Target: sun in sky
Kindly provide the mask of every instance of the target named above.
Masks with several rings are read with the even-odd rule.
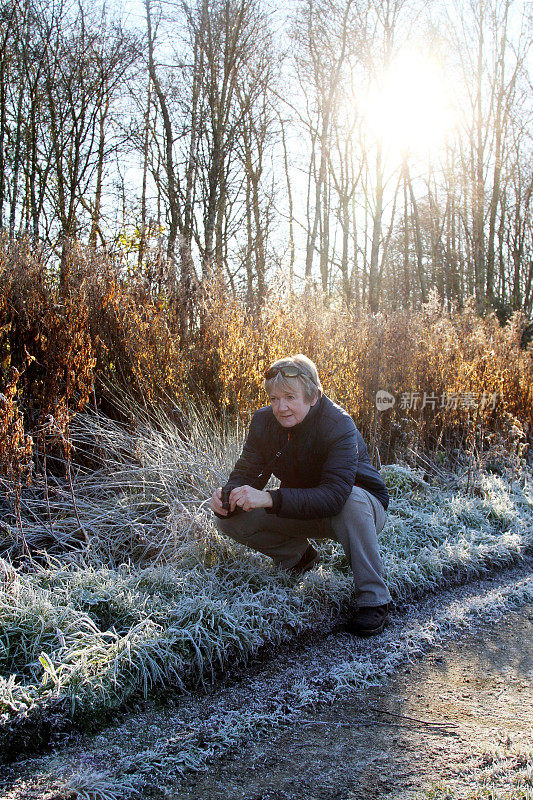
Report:
[[[442,147],[455,124],[455,114],[453,108],[451,86],[447,80],[442,65],[434,58],[412,51],[404,51],[391,62],[388,68],[369,89],[363,102],[362,113],[366,121],[367,132],[370,137],[382,143],[385,151],[392,161],[399,162],[408,155],[420,158],[427,157]]]

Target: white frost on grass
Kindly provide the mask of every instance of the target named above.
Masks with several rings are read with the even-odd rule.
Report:
[[[187,436],[164,419],[155,426],[143,419],[134,432],[99,415],[80,415],[74,437],[76,446],[100,461],[100,466],[75,477],[77,513],[90,542],[85,547],[66,486],[56,480],[50,500],[51,527],[44,499],[30,494],[23,502],[25,536],[34,545],[46,540],[50,545],[47,566],[19,574],[5,558],[0,563],[0,725],[33,709],[59,702],[79,719],[92,718],[157,689],[181,689],[208,684],[229,664],[246,662],[260,647],[288,641],[302,632],[316,629],[348,607],[352,590],[351,572],[338,542],[319,542],[322,566],[297,580],[272,566],[270,560],[218,534],[205,507],[206,497],[223,480],[239,451],[242,434],[235,436],[194,414],[187,421]],[[497,475],[477,475],[479,496],[471,497],[458,490],[430,487],[417,471],[391,465],[382,470],[392,492],[388,522],[380,538],[389,586],[398,603],[520,560],[533,544],[532,471],[524,466],[520,479],[506,482]]]
[[[180,782],[188,773],[202,771],[214,760],[230,749],[235,750],[276,727],[296,723],[301,716],[334,703],[341,697],[353,695],[370,686],[382,684],[402,663],[407,663],[468,626],[477,618],[496,618],[507,610],[533,600],[533,578],[515,581],[504,588],[463,594],[459,599],[444,601],[441,613],[425,613],[419,618],[409,615],[405,621],[396,623],[398,628],[371,642],[357,644],[350,638],[350,647],[355,657],[344,661],[315,658],[304,666],[305,676],[297,678],[299,671],[295,664],[289,667],[265,687],[265,680],[260,675],[234,697],[230,696],[214,700],[207,717],[198,718],[198,706],[183,707],[179,734],[161,736],[149,747],[119,760],[115,777],[119,783],[121,775],[136,779],[141,796],[144,788],[155,785],[165,796],[174,797]]]
[[[64,784],[67,791],[74,793],[76,800],[120,800],[125,797],[138,794],[134,780],[122,775],[119,780],[109,771],[87,768],[73,773]]]
[[[404,630],[395,650],[391,650],[385,662],[381,657],[344,661],[333,669],[331,674],[334,684],[334,691],[340,694],[347,689],[351,690],[381,682],[384,676],[392,674],[400,663],[410,660],[448,635],[451,631],[467,627],[477,617],[497,615],[509,607],[518,606],[533,601],[533,577],[503,590],[496,589],[485,594],[454,602],[449,605],[422,624],[417,621],[413,622]]]

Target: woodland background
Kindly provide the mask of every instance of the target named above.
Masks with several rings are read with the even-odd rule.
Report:
[[[498,434],[515,451],[526,452],[531,430],[531,314],[533,302],[531,7],[516,0],[467,0],[451,3],[410,0],[298,0],[287,5],[263,0],[204,0],[156,3],[149,0],[127,12],[86,2],[9,1],[0,9],[0,351],[2,370],[2,458],[5,477],[20,484],[43,466],[47,441],[70,458],[69,420],[87,406],[121,417],[113,393],[127,391],[146,407],[161,405],[183,420],[179,409],[193,401],[242,418],[262,403],[262,372],[271,359],[300,350],[316,360],[328,392],[354,414],[377,459],[386,462],[419,447],[428,452],[484,451]],[[406,52],[420,54],[437,69],[434,90],[449,107],[453,123],[417,146],[414,128],[401,139],[401,124],[432,114],[430,84],[389,119],[402,144],[369,124],[371,97],[380,95],[386,75]],[[379,390],[439,398],[431,404],[376,412],[374,395]],[[486,393],[498,402],[479,405]]]
[[[192,304],[199,288],[218,276],[230,294],[243,293],[250,307],[261,303],[280,271],[293,286],[303,279],[315,280],[325,293],[374,312],[418,307],[435,287],[448,310],[459,308],[473,295],[480,310],[495,307],[502,319],[515,309],[531,314],[533,299],[531,200],[531,8],[517,0],[457,0],[451,3],[409,0],[296,0],[288,4],[256,0],[181,0],[159,4],[149,0],[129,15],[87,2],[18,0],[1,3],[0,57],[0,227],[10,236],[29,236],[33,245],[60,259],[62,281],[67,250],[76,241],[124,258],[130,271],[143,274],[151,290],[165,290]],[[379,95],[387,69],[405,52],[417,52],[437,65],[440,91],[454,121],[432,152],[403,141],[403,151],[391,158],[390,139],[368,124],[369,94]],[[404,112],[422,121],[431,85]]]

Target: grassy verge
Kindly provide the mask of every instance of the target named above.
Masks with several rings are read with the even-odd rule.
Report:
[[[297,726],[316,712],[338,702],[340,697],[358,694],[368,686],[381,684],[403,664],[409,663],[481,619],[496,620],[514,608],[520,608],[533,600],[533,581],[524,569],[520,574],[506,572],[495,587],[493,580],[445,590],[436,599],[428,597],[421,601],[416,612],[399,622],[400,634],[391,627],[380,639],[366,642],[337,637],[333,648],[324,642],[308,650],[304,662],[286,657],[280,669],[274,664],[250,677],[241,685],[221,687],[208,697],[192,694],[170,709],[151,704],[141,713],[129,715],[121,722],[73,745],[39,757],[25,759],[22,776],[6,779],[6,800],[25,800],[30,789],[34,797],[71,797],[72,791],[81,800],[123,800],[140,797],[157,799],[181,796],[182,783],[191,773],[205,770],[226,752],[240,753],[252,739],[257,745],[261,739],[268,750],[271,731],[287,725]],[[453,800],[476,797],[473,787],[488,788],[477,768],[487,764],[487,755],[494,745],[511,746],[527,759],[529,740],[523,748],[514,735],[511,743],[504,728],[483,747],[483,743],[467,752],[462,775],[454,786],[438,784],[438,791],[446,789]],[[339,639],[345,641],[344,660],[338,651]],[[529,762],[525,761],[520,771],[527,780]]]
[[[476,756],[465,769],[464,775],[470,787],[475,783],[477,788],[463,789],[443,783],[437,784],[415,800],[533,800],[533,748],[529,742],[512,743],[508,737],[500,737],[493,745],[484,749],[482,753]]]
[[[322,566],[299,580],[284,574],[268,560],[218,535],[203,502],[233,461],[240,441],[197,419],[184,436],[166,422],[154,428],[147,424],[132,433],[101,418],[81,417],[76,435],[79,450],[91,448],[92,468],[75,479],[76,506],[69,502],[69,487],[56,479],[45,498],[34,491],[22,503],[26,542],[46,546],[46,557],[29,569],[15,569],[9,558],[18,544],[17,528],[9,529],[0,569],[0,746],[5,758],[46,741],[71,724],[90,726],[103,722],[119,707],[158,692],[179,691],[207,686],[230,664],[243,663],[264,645],[275,645],[318,627],[349,604],[352,586],[351,573],[338,543],[320,543]],[[453,489],[431,487],[408,468],[387,467],[382,471],[392,493],[389,519],[381,539],[389,584],[397,602],[520,560],[533,543],[533,475],[526,466],[511,476],[481,474],[476,477],[476,495],[466,494],[460,478]]]

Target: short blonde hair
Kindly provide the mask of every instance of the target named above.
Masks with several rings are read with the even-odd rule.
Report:
[[[302,386],[305,402],[310,403],[323,394],[323,390],[318,373],[316,365],[306,356],[302,354],[298,354],[280,359],[274,362],[268,369],[286,366],[297,366],[301,373],[293,377],[285,376],[280,372],[270,379],[265,379],[264,387],[267,395],[276,387],[286,391],[291,391],[298,386]]]

